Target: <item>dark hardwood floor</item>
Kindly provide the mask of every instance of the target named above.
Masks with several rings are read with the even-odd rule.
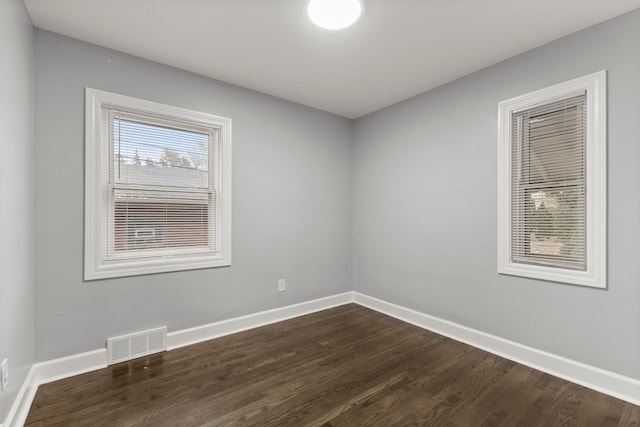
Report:
[[[354,304],[332,309],[129,362],[41,386],[37,393],[26,426],[387,426],[640,426],[640,407],[630,404],[413,326]]]

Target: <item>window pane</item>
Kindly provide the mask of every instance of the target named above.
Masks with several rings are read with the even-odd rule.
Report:
[[[142,122],[123,118],[120,112],[113,112],[112,116],[113,148],[113,179],[115,183],[145,185],[196,188],[209,188],[209,164],[208,160],[209,142],[208,134]]]
[[[584,174],[584,120],[581,109],[576,106],[570,106],[561,110],[548,112],[531,116],[529,115],[528,122],[524,127],[524,131],[528,133],[523,139],[524,145],[524,160],[522,165],[527,183],[553,182],[576,179],[582,179]]]
[[[522,235],[525,252],[523,258],[535,262],[562,265],[568,268],[583,269],[585,256],[584,209],[584,192],[580,186],[541,190],[541,189],[526,192],[529,196]]]
[[[185,248],[196,247],[207,247],[209,243],[209,210],[207,204],[195,203],[149,203],[120,201],[115,203],[114,212],[114,252],[147,249]]]

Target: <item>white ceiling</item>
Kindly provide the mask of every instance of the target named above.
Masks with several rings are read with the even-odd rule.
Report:
[[[410,97],[581,29],[639,7],[639,0],[366,0],[364,14],[354,26],[340,31],[323,30],[312,25],[306,15],[307,0],[24,0],[35,26],[40,28],[179,68],[351,118],[355,118]]]

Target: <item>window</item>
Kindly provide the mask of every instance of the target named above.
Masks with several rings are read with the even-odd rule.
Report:
[[[231,204],[231,123],[228,119],[87,88],[86,93],[85,280],[231,265],[230,214]]]
[[[498,232],[498,272],[500,273],[595,287],[606,287],[606,72],[596,73],[499,103],[499,130],[498,153],[499,157]]]

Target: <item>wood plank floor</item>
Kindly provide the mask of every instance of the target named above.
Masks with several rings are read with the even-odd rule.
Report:
[[[40,386],[26,422],[28,426],[407,426],[640,426],[640,407],[621,401],[402,322],[354,304],[332,309],[129,362]]]

